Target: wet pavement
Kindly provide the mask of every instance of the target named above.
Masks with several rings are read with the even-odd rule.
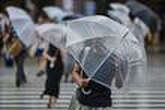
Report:
[[[113,106],[112,110],[165,110],[165,54],[161,53],[163,54],[152,54],[148,55],[148,64],[147,83],[145,87],[141,88],[136,87],[128,92],[129,93],[124,94],[120,92],[117,93],[113,91],[113,96],[112,94],[113,102]],[[44,87],[45,76],[38,78],[35,76],[36,70],[36,65],[33,64],[36,62],[32,61],[32,62],[27,60],[25,70],[27,71],[28,77],[28,83],[24,85],[20,88],[15,88],[15,78],[14,69],[10,68],[11,69],[6,69],[1,63],[0,66],[0,110],[37,110],[41,109],[42,110],[46,110],[47,96],[44,100],[40,100],[39,96],[42,91]],[[62,82],[61,87],[61,91],[60,98],[57,103],[56,107],[52,109],[55,110],[67,110],[69,106],[72,95],[73,94],[75,90],[75,86],[71,83],[66,83]]]

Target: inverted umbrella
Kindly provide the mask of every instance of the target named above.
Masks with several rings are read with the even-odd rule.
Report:
[[[16,33],[20,40],[24,43],[26,47],[28,47],[34,42],[32,42],[36,35],[34,24],[32,20],[28,14],[23,10],[19,8],[15,7],[10,6],[12,7],[7,7],[7,9],[6,9],[8,13],[9,17],[9,18],[14,29]]]

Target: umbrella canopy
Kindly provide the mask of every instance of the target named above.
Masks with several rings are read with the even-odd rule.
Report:
[[[7,9],[6,9],[8,13],[9,17],[9,18],[14,29],[17,35],[20,39],[25,45],[27,47],[28,47],[34,42],[32,42],[36,35],[35,28],[32,20],[28,14],[23,10],[19,8],[15,7],[10,6],[12,7],[7,7]]]
[[[124,13],[117,10],[111,10],[113,11],[108,11],[108,13],[109,17],[113,19],[114,20],[115,20],[120,23],[128,27],[131,32],[132,32],[142,45],[143,47],[144,45],[144,40],[147,34],[150,31],[147,25],[146,24],[145,25],[143,21],[138,18],[135,19],[134,22],[131,21],[128,15]]]
[[[62,25],[46,24],[42,25],[42,28],[38,28],[38,30],[43,32],[39,32],[42,38],[46,40],[56,46],[63,48],[67,48],[67,50],[80,65],[83,69],[88,77],[97,82],[109,88],[111,87],[112,82],[115,78],[125,84],[133,78],[138,78],[135,76],[140,76],[137,67],[144,67],[145,58],[143,52],[144,52],[139,43],[137,39],[131,34],[127,28],[110,19],[106,17],[100,16],[90,16],[92,17],[87,17],[80,19],[74,20],[67,23],[67,26]],[[141,76],[139,82],[142,81]]]
[[[57,47],[63,49],[61,48],[66,48],[66,31],[69,32],[71,32],[72,36],[73,34],[73,33],[70,29],[65,27],[64,25],[60,24],[55,24],[51,23],[53,24],[43,24],[36,27],[37,32],[39,33],[39,37],[40,37],[46,41]],[[69,38],[67,35],[68,39],[69,39]]]
[[[138,17],[150,28],[151,32],[155,32],[156,31],[161,29],[159,29],[160,27],[160,20],[157,14],[153,12],[150,8],[135,0],[128,0],[130,1],[126,2],[126,6],[131,10],[131,14],[134,16]]]
[[[48,7],[43,8],[43,11],[47,14],[50,19],[55,20],[58,22],[61,22],[63,19],[65,17],[69,15],[70,14],[64,11],[58,7],[52,6],[50,6]]]
[[[137,67],[142,67],[140,68],[143,72],[142,66],[143,68],[145,64],[145,56],[144,51],[137,39],[129,32],[127,28],[115,22],[108,18],[101,16],[93,16],[75,20],[74,20],[67,24],[67,26],[73,30],[79,38],[80,39],[75,41],[74,39],[67,40],[68,44],[67,47],[69,51],[73,56],[78,63],[79,61],[79,63],[89,78],[105,86],[110,88],[112,83],[112,81],[117,75],[117,79],[122,81],[124,83],[130,81],[133,77],[137,75],[141,77],[145,76],[143,75],[138,75],[142,73],[141,72],[135,71],[135,67],[138,71]],[[133,76],[131,75],[129,74],[133,74]]]

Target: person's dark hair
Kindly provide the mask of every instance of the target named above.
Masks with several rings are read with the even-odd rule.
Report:
[[[130,17],[131,21],[134,21],[136,17],[137,16],[134,16],[130,11],[129,15],[129,19]]]
[[[4,9],[3,13],[8,19],[9,17],[9,15],[7,11],[5,10]]]
[[[49,44],[49,49],[54,51],[55,49],[56,51],[55,57],[56,56],[57,57],[56,62],[57,65],[60,65],[62,70],[64,69],[64,66],[62,58],[62,53],[60,49],[55,46],[51,44]]]
[[[39,10],[37,14],[39,16],[37,17],[42,17],[44,19],[49,19],[48,15],[42,10]]]

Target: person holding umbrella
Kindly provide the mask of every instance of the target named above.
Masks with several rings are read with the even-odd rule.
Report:
[[[68,38],[68,50],[74,58],[76,62],[73,69],[72,74],[73,79],[78,86],[77,90],[73,97],[69,110],[108,110],[112,108],[111,90],[114,84],[118,89],[124,88],[128,84],[133,85],[132,81],[131,83],[127,82],[133,78],[135,78],[134,76],[138,75],[137,71],[134,71],[134,68],[143,65],[142,49],[137,39],[133,35],[127,28],[112,20],[106,17],[100,16],[90,16],[92,17],[87,17],[69,22],[67,26],[73,30],[73,34],[75,31],[75,38]]]
[[[32,44],[34,40],[32,40],[36,34],[35,30],[34,25],[31,18],[30,17],[25,11],[19,8],[11,6],[10,6],[6,8],[6,15],[8,18],[10,22],[8,26],[9,31],[6,35],[4,39],[4,41],[6,41],[8,45],[8,50],[10,54],[14,56],[14,58],[16,65],[16,86],[19,87],[23,84],[27,82],[26,76],[24,70],[24,61],[27,54],[27,51],[28,49]]]
[[[112,20],[106,17],[102,16],[89,16],[91,17],[86,17],[68,22],[66,26],[58,25],[54,25],[50,26],[45,24],[42,34],[40,34],[42,38],[50,43],[55,46],[57,46],[60,48],[66,48],[67,50],[72,56],[77,63],[74,66],[72,74],[74,80],[79,86],[76,93],[76,96],[73,97],[72,103],[69,109],[72,110],[86,110],[95,109],[93,110],[102,109],[107,109],[111,108],[112,104],[111,95],[111,88],[115,82],[116,87],[119,88],[124,87],[128,84],[133,85],[133,82],[129,83],[133,78],[141,84],[142,79],[139,80],[136,76],[138,75],[141,77],[140,73],[143,71],[141,70],[139,74],[138,67],[143,67],[145,61],[143,55],[143,50],[140,45],[137,39],[133,35],[127,28]]]
[[[59,96],[60,88],[60,81],[61,81],[64,70],[64,66],[62,57],[62,53],[60,49],[55,45],[53,45],[57,43],[53,43],[54,40],[58,38],[58,33],[54,27],[56,27],[56,24],[53,24],[49,23],[47,24],[43,24],[38,27],[37,30],[39,34],[39,37],[44,39],[45,41],[45,42],[49,42],[49,44],[48,49],[45,49],[43,55],[43,56],[46,60],[47,61],[46,66],[46,79],[47,77],[45,84],[45,89],[41,95],[40,94],[41,99],[45,96],[43,95],[48,95],[49,97],[47,107],[50,108],[54,106]],[[47,40],[45,40],[46,38]]]
[[[26,51],[23,44],[22,43],[18,38],[18,37],[14,30],[12,26],[11,25],[7,28],[11,28],[10,31],[12,32],[7,33],[5,33],[9,35],[9,37],[5,36],[8,38],[4,38],[4,40],[7,45],[7,50],[10,55],[13,55],[16,66],[16,87],[20,87],[20,85],[27,82],[26,77],[24,70],[24,62],[26,54]]]
[[[98,110],[109,110],[112,106],[111,89],[89,78],[82,68],[78,62],[77,61],[74,65],[73,69],[72,74],[73,81],[79,86],[76,92],[76,96],[73,96],[73,100],[77,100],[75,98],[78,100],[75,105],[71,103],[70,110],[91,110],[89,109]],[[110,72],[111,76],[110,80],[112,81],[113,79],[117,80],[114,82],[116,82],[115,84],[117,88],[121,88],[123,85],[122,79],[121,78],[117,71],[119,68],[120,61],[118,56],[114,55],[114,54],[110,56],[103,65],[106,68],[101,68],[103,69],[98,72]],[[80,57],[83,57],[82,60],[83,60],[87,59],[85,57],[88,57],[89,53],[90,55],[93,53],[103,53],[101,52],[105,48],[100,47],[99,42],[94,42],[96,41],[92,42],[94,47],[97,47],[93,50],[92,51],[92,47],[87,46],[82,53]],[[108,65],[110,69],[106,70],[102,70],[105,69],[107,69]]]
[[[60,84],[60,80],[62,77],[64,68],[63,65],[62,58],[60,50],[51,44],[49,44],[49,46],[48,51],[45,51],[43,55],[45,55],[43,56],[47,59],[46,72],[47,78],[45,86],[45,91],[41,94],[41,98],[43,98],[44,95],[48,95],[49,96],[48,103],[48,108],[51,108],[53,103],[54,104],[55,104],[57,100],[57,99],[59,96]]]
[[[111,90],[109,88],[105,87],[98,83],[87,78],[87,76],[85,79],[85,74],[83,71],[84,77],[83,77],[80,75],[83,70],[82,69],[77,63],[76,65],[75,63],[74,68],[72,73],[73,79],[79,86],[78,90],[77,88],[77,94],[76,92],[78,102],[76,102],[76,109],[74,105],[70,107],[70,110],[82,110],[91,109],[93,108],[95,110],[102,108],[101,110],[109,110],[107,109],[112,107],[112,105]],[[116,82],[116,86],[119,88],[123,87],[122,86],[122,84],[121,80],[117,80],[120,82]],[[83,90],[81,89],[82,87],[83,89]],[[75,100],[77,99],[72,99]],[[77,109],[78,108],[80,109]]]
[[[47,51],[48,45],[49,44],[42,39],[38,39],[36,43],[37,44],[36,49],[35,55],[37,58],[38,72],[37,71],[36,76],[40,77],[41,76],[45,74],[45,71],[47,60],[46,61],[44,57],[43,59],[43,54],[46,49]],[[37,24],[36,28],[40,27],[40,25],[45,24],[49,24],[56,23],[56,21],[51,20],[45,11],[43,9],[41,10],[40,10],[37,17],[37,21],[38,25]],[[35,46],[34,44],[33,46]]]

